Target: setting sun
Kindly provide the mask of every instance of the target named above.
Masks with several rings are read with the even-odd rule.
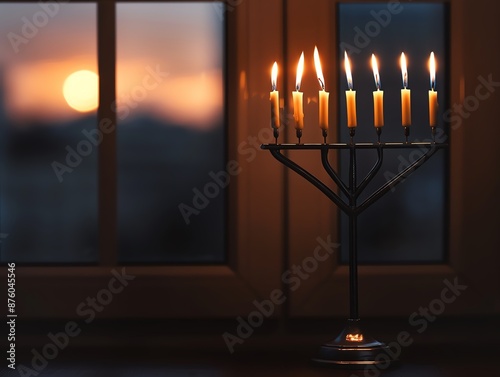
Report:
[[[70,107],[80,112],[88,112],[97,109],[98,105],[98,76],[96,73],[86,70],[82,70],[73,73],[66,78],[63,87],[63,91],[64,97]]]

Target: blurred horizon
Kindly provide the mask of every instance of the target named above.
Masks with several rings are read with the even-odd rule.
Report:
[[[223,94],[222,49],[223,29],[212,4],[195,3],[186,4],[177,3],[159,4],[141,4],[127,3],[117,4],[117,106],[128,106],[138,110],[154,113],[157,117],[172,121],[188,120],[186,127],[206,128],[219,121],[223,106]],[[63,121],[79,118],[82,114],[69,107],[62,93],[63,84],[67,77],[76,71],[87,70],[97,73],[97,42],[96,5],[83,3],[73,4],[61,4],[57,13],[43,26],[35,29],[33,38],[25,38],[36,13],[42,10],[38,3],[1,3],[0,8],[0,32],[7,37],[0,40],[0,75],[4,75],[5,95],[5,110],[9,118],[22,124],[29,124],[31,120]],[[164,72],[166,77],[162,81],[147,79],[151,70]],[[145,80],[153,90],[144,89]],[[138,98],[131,105],[130,97]]]
[[[225,196],[223,192],[203,211],[187,224],[178,208],[179,203],[191,203],[194,187],[203,187],[209,178],[209,172],[225,170],[224,83],[224,27],[211,3],[117,3],[117,119],[118,231],[119,263],[222,263],[225,258]],[[90,143],[87,135],[98,127],[97,111],[79,112],[70,107],[70,102],[78,108],[98,93],[88,89],[85,81],[79,80],[63,93],[63,86],[67,77],[77,71],[86,70],[97,73],[96,3],[60,4],[59,12],[15,53],[7,38],[0,39],[0,231],[10,236],[0,244],[0,261],[15,261],[19,263],[98,263],[98,148],[94,147],[80,156],[80,161],[60,177],[55,171],[53,163],[67,164],[68,149],[76,150],[83,142]],[[20,30],[24,22],[42,9],[38,3],[9,4],[0,2],[0,32],[6,35]]]

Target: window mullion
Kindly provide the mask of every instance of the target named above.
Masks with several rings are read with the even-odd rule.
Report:
[[[116,265],[117,261],[117,164],[116,137],[116,114],[113,106],[116,96],[116,3],[112,0],[102,0],[97,3],[98,33],[98,58],[99,80],[99,108],[98,112],[99,128],[102,133],[102,141],[99,146],[98,167],[99,221],[99,264],[109,266]]]

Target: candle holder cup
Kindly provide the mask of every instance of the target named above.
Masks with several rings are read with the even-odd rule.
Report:
[[[374,339],[364,332],[361,327],[358,309],[358,263],[357,240],[357,224],[358,216],[421,166],[439,150],[449,147],[447,143],[425,142],[408,142],[409,127],[405,127],[405,142],[380,142],[382,128],[376,128],[378,143],[354,143],[356,127],[350,129],[350,143],[326,144],[326,129],[323,133],[325,144],[263,144],[261,148],[269,151],[278,161],[304,178],[316,187],[334,203],[337,207],[349,217],[349,316],[347,324],[341,333],[333,340],[321,346],[318,355],[311,361],[324,366],[331,366],[343,368],[363,368],[369,365],[381,365],[395,362],[385,344]],[[424,154],[399,173],[376,190],[365,201],[358,202],[359,197],[379,171],[383,163],[384,153],[386,149],[416,149],[425,150]],[[282,152],[291,150],[312,150],[319,151],[323,168],[347,200],[343,199],[339,194],[288,157]],[[328,154],[332,151],[349,150],[349,178],[347,183],[343,181],[330,163]],[[357,150],[375,150],[377,154],[377,160],[366,176],[358,184],[357,163]],[[431,132],[435,135],[435,129]]]
[[[327,144],[327,140],[328,132],[326,129],[322,129],[322,135],[324,142],[324,144]]]
[[[382,142],[381,141],[382,127],[376,127],[376,130],[378,143]]]
[[[303,130],[301,129],[296,129],[296,136],[298,140],[298,144],[301,144],[301,139],[303,134]]]
[[[279,133],[279,128],[273,128],[273,136],[275,139],[275,145],[279,144],[278,143]]]
[[[406,143],[409,143],[410,129],[410,127],[408,126],[404,126],[404,131]]]

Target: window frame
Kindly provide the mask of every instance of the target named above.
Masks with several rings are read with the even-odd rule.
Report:
[[[446,315],[494,314],[495,310],[495,298],[499,295],[495,285],[484,287],[483,273],[496,276],[494,265],[484,266],[484,271],[471,266],[464,242],[467,232],[463,219],[465,215],[464,204],[473,200],[463,195],[470,183],[466,181],[462,167],[464,163],[465,126],[454,130],[450,130],[450,143],[448,159],[450,163],[448,201],[446,206],[449,229],[445,243],[449,249],[445,262],[434,264],[389,264],[363,265],[358,268],[360,313],[361,317],[380,316],[408,316],[421,305],[439,297],[446,279],[453,282],[455,278],[471,287],[457,303],[446,307]],[[324,238],[330,235],[334,241],[339,239],[339,211],[322,195],[318,195],[317,190],[295,174],[287,175],[287,184],[289,192],[289,216],[287,228],[289,251],[289,267],[300,266],[305,259],[312,256],[319,236]],[[349,286],[348,281],[348,266],[339,263],[340,258],[332,258],[320,264],[318,268],[307,280],[303,280],[299,289],[291,293],[290,318],[316,317],[346,317],[348,313]],[[337,15],[337,3],[356,3],[356,0],[318,0],[313,11],[299,0],[288,0],[288,23],[292,25],[301,24],[301,30],[291,28],[287,36],[289,59],[299,56],[302,46],[310,44],[314,39],[322,52],[322,64],[332,67],[341,66],[335,44],[330,42],[337,39],[337,29],[331,22]],[[450,15],[450,38],[449,57],[453,64],[446,64],[450,69],[448,95],[450,103],[463,103],[465,78],[473,80],[466,70],[465,34],[464,29],[467,0],[431,0],[429,1],[448,4]],[[301,164],[318,177],[324,177],[326,182],[330,182],[314,155],[302,155],[300,159]],[[331,91],[330,96],[331,114],[338,114],[338,93]],[[488,249],[474,250],[478,258],[488,259]],[[315,125],[317,115],[311,113],[310,122]],[[336,142],[336,132],[331,132],[330,142]],[[288,72],[288,81],[293,82],[293,72]],[[303,223],[305,218],[317,220],[307,224]],[[330,124],[338,124],[337,119],[330,118]],[[331,86],[338,88],[339,78]],[[322,35],[318,30],[329,30]],[[368,0],[368,2],[381,3],[376,0]]]
[[[247,94],[259,90],[260,67],[268,65],[267,57],[282,53],[273,46],[281,46],[281,20],[277,21],[272,15],[281,14],[281,3],[262,1],[240,2],[237,6],[225,5],[227,53],[226,63],[227,71],[225,82],[226,95],[228,159],[238,161],[242,173],[233,178],[228,190],[228,224],[227,265],[168,265],[154,266],[118,265],[117,250],[117,126],[111,132],[103,133],[103,139],[98,149],[98,169],[99,263],[91,266],[17,266],[17,282],[18,310],[26,318],[76,318],[76,307],[89,296],[94,296],[108,284],[113,270],[120,271],[124,268],[127,274],[135,276],[134,280],[105,311],[99,314],[99,318],[179,318],[216,317],[242,315],[252,309],[254,300],[267,298],[274,289],[281,287],[284,218],[281,199],[284,183],[282,167],[268,164],[268,156],[256,148],[256,158],[249,162],[237,147],[269,126],[267,114],[258,114],[259,101],[248,104]],[[116,97],[116,4],[115,0],[91,1],[97,5],[99,92],[98,122],[107,121],[117,124],[117,118],[111,107]],[[263,36],[263,27],[269,34],[266,54],[249,55],[248,51],[255,47]],[[262,246],[263,242],[274,253],[269,253]],[[257,114],[251,122],[248,114]],[[2,270],[0,278],[6,277],[6,271]],[[281,308],[276,308],[275,316],[281,313]],[[272,203],[276,210],[268,211]],[[214,2],[210,0],[197,0],[201,2]],[[160,300],[157,292],[163,292]],[[247,79],[243,82],[242,71]]]
[[[303,48],[309,48],[314,39],[321,51],[325,66],[337,66],[337,53],[330,41],[336,39],[335,19],[338,0],[315,0],[314,5],[300,0],[253,0],[243,2],[226,12],[228,53],[226,84],[229,158],[239,161],[243,171],[229,186],[228,264],[219,266],[126,266],[126,272],[137,277],[98,317],[103,318],[206,318],[243,316],[254,309],[253,300],[268,298],[273,289],[280,288],[290,297],[282,307],[277,307],[274,315],[287,318],[310,317],[343,317],[347,315],[348,282],[347,267],[339,265],[335,257],[324,263],[293,293],[281,279],[281,274],[309,257],[317,244],[316,237],[338,239],[338,211],[301,178],[283,168],[267,152],[258,153],[254,161],[248,163],[235,147],[269,125],[268,98],[259,98],[268,84],[267,67],[275,60],[283,67],[278,85],[281,94],[291,92],[290,83],[295,82],[293,62]],[[478,248],[471,257],[468,248],[474,244],[468,231],[471,221],[464,218],[474,199],[468,196],[475,183],[468,178],[472,173],[463,169],[472,152],[465,155],[465,139],[474,132],[461,127],[451,132],[450,158],[449,257],[447,262],[439,265],[394,265],[360,266],[360,316],[407,316],[441,293],[444,279],[452,280],[457,276],[470,287],[460,300],[446,308],[446,315],[500,314],[499,281],[489,285],[486,276],[496,276],[496,263],[479,265],[471,261],[491,258],[488,248]],[[18,307],[24,318],[74,318],[77,305],[106,286],[116,265],[116,168],[116,133],[108,134],[99,151],[100,228],[99,248],[102,255],[98,266],[19,267],[17,271]],[[453,42],[450,47],[450,103],[463,103],[466,94],[472,91],[476,75],[464,46],[470,41],[465,33],[467,8],[472,2],[468,0],[447,0],[451,14],[450,36]],[[115,28],[115,0],[98,0],[99,56],[115,56],[116,34],[104,32]],[[105,105],[115,98],[115,64],[106,59],[99,64],[101,83],[99,119],[116,117]],[[315,157],[302,156],[304,166],[320,178],[324,174]],[[338,93],[332,91],[330,102],[331,125],[335,124],[333,115],[338,113]],[[283,127],[282,140],[293,140],[293,127]],[[283,96],[285,111],[290,109],[291,95]],[[493,131],[495,125],[491,122],[483,125]],[[6,278],[6,269],[1,269],[0,279]],[[491,246],[494,235],[485,241]],[[338,88],[338,76],[332,86]],[[336,141],[332,131],[329,141]],[[107,221],[115,221],[111,228]]]

